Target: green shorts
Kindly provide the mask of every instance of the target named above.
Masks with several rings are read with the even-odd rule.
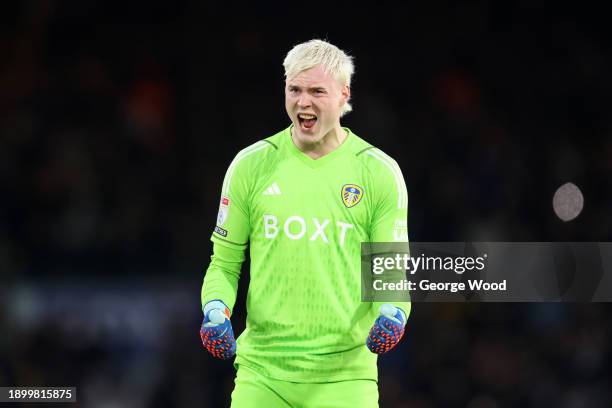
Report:
[[[324,383],[295,383],[268,378],[243,365],[239,365],[234,388],[231,396],[232,400],[231,407],[236,408],[257,407],[284,408],[378,408],[378,389],[377,382],[373,380],[353,380]]]

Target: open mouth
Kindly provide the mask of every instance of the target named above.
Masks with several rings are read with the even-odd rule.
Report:
[[[317,116],[312,114],[299,113],[297,116],[300,126],[303,130],[308,130],[312,128],[315,124],[317,120]]]

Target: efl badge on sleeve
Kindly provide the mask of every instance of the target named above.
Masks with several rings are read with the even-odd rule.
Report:
[[[218,214],[217,221],[217,225],[219,226],[223,226],[228,218],[229,213],[230,199],[222,195]]]
[[[361,200],[363,196],[363,188],[355,184],[347,184],[342,187],[341,194],[342,201],[347,208],[350,208],[358,204]]]

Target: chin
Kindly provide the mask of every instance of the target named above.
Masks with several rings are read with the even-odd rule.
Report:
[[[311,143],[317,142],[322,138],[319,131],[309,132],[303,132],[301,128],[297,128],[297,132],[298,136],[301,141]]]

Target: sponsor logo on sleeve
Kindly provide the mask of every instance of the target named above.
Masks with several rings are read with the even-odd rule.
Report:
[[[214,230],[216,233],[224,237],[227,237],[228,232],[227,231],[223,229],[218,226],[216,226]]]
[[[394,223],[393,230],[393,237],[394,241],[399,241],[403,242],[408,240],[407,220],[396,219]]]

